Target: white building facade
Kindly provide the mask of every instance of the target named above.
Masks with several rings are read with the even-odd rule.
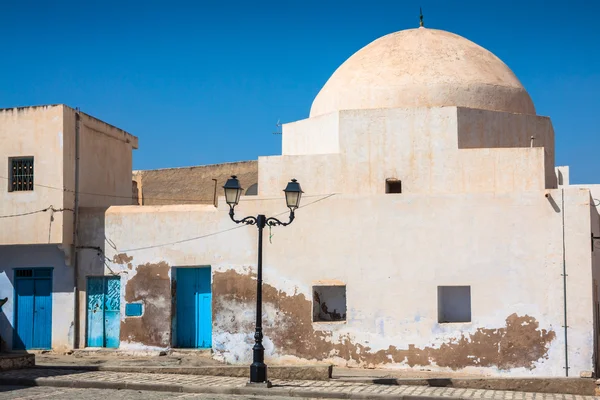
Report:
[[[465,39],[447,32],[423,28],[398,32],[379,39],[357,52],[338,68],[315,99],[308,119],[283,125],[283,155],[259,158],[258,196],[245,197],[235,211],[241,216],[263,214],[286,218],[282,190],[289,178],[298,178],[306,194],[291,226],[274,228],[265,236],[263,314],[267,363],[325,362],[343,366],[422,369],[493,375],[534,376],[574,376],[596,369],[598,251],[593,252],[591,234],[598,234],[599,217],[588,189],[558,185],[554,159],[554,134],[550,118],[537,115],[529,95],[509,68],[490,52]],[[253,344],[257,229],[237,226],[228,217],[228,206],[220,199],[218,206],[111,207],[106,214],[106,236],[114,245],[106,250],[113,270],[121,277],[124,304],[137,304],[139,312],[134,315],[121,308],[120,349],[164,349],[172,347],[211,347],[215,358],[232,363],[249,363]]]

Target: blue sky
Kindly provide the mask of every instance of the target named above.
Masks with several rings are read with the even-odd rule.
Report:
[[[280,154],[281,136],[272,134],[278,119],[285,123],[307,117],[313,99],[333,71],[354,52],[384,34],[418,26],[419,5],[423,7],[426,26],[455,32],[490,50],[510,66],[531,95],[539,115],[551,116],[556,134],[557,165],[570,165],[572,183],[600,182],[600,51],[600,1],[431,1],[336,0],[270,1],[179,1],[131,0],[81,1],[59,0],[51,1],[5,0],[0,6],[0,108],[64,102],[139,136],[141,148],[134,153],[134,169],[150,169],[255,159],[260,155]]]

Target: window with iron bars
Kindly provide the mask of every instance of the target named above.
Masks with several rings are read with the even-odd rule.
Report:
[[[34,188],[34,157],[20,157],[18,158],[10,158],[9,162],[10,166],[11,175],[9,191],[32,191]]]

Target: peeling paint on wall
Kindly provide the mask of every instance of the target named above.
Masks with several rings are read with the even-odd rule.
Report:
[[[133,266],[131,262],[133,259],[133,257],[129,256],[125,253],[121,253],[116,255],[113,257],[113,262],[120,265],[124,265],[126,264],[129,270],[132,270]]]
[[[154,264],[150,263],[139,265],[135,268],[136,274],[126,282],[125,293],[125,303],[139,302],[143,304],[144,314],[140,317],[125,317],[121,324],[120,340],[126,342],[136,342],[147,346],[170,347],[171,325],[171,285],[169,273],[170,267],[165,261]],[[129,263],[133,258],[126,255],[119,255],[114,258],[121,256],[121,261]]]
[[[265,309],[273,306],[275,318],[264,322],[265,342],[271,342],[279,356],[293,356],[308,360],[324,360],[338,357],[348,361],[353,361],[363,366],[378,366],[386,364],[406,364],[411,367],[435,365],[456,370],[471,366],[482,367],[496,367],[502,370],[517,368],[533,369],[537,361],[548,358],[549,345],[556,337],[554,330],[539,329],[539,324],[533,316],[512,314],[507,317],[505,326],[498,328],[479,328],[473,333],[451,339],[437,347],[427,347],[419,348],[410,344],[403,349],[391,344],[387,349],[375,351],[366,344],[354,342],[348,334],[335,339],[331,332],[314,329],[311,319],[313,303],[303,294],[288,295],[268,284],[263,284],[263,299]],[[213,279],[213,314],[215,318],[215,333],[226,332],[237,337],[243,343],[242,333],[252,334],[253,329],[252,318],[245,318],[239,314],[239,309],[254,310],[256,282],[254,274],[241,274],[234,270],[215,272]],[[232,352],[226,347],[215,348],[215,352]],[[236,357],[230,353],[227,358]]]

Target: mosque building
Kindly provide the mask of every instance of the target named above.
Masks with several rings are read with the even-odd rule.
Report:
[[[245,191],[235,209],[235,219],[263,214],[288,222],[283,188],[294,177],[304,192],[292,224],[265,228],[263,263],[263,306],[264,344],[267,364],[325,363],[341,366],[458,372],[496,376],[574,376],[595,374],[598,364],[600,250],[592,238],[600,234],[600,220],[594,197],[600,186],[569,186],[567,167],[556,167],[554,131],[550,117],[537,115],[533,101],[511,69],[492,53],[455,33],[421,27],[383,36],[357,51],[334,72],[313,101],[308,118],[282,125],[282,155],[259,157],[258,162],[226,164],[190,171],[167,170],[135,172],[134,205],[111,201],[91,203],[92,196],[82,197],[75,229],[70,216],[54,248],[74,248],[78,273],[74,274],[71,258],[60,260],[53,270],[55,284],[61,275],[71,279],[63,291],[48,301],[60,302],[60,318],[55,306],[51,320],[51,348],[114,347],[123,350],[163,351],[173,348],[207,348],[215,359],[234,364],[248,364],[252,358],[256,297],[257,227],[233,223],[221,187],[229,175],[237,175]],[[22,255],[4,227],[0,234],[0,297],[9,297],[0,331],[8,347],[13,344],[18,296],[16,267],[31,266],[33,282],[42,258],[19,263]],[[205,204],[191,203],[179,192],[179,201],[151,201],[169,196],[164,183],[189,172],[202,176]],[[125,162],[114,164],[128,169],[110,182],[131,182],[131,151],[138,138],[114,129],[112,140],[123,148]],[[0,112],[0,139],[7,133],[7,120],[18,121],[17,110]],[[48,224],[44,218],[44,229],[26,247],[48,246]],[[105,187],[123,197],[131,196],[131,188],[120,184]],[[74,199],[68,196],[60,208],[73,209]],[[7,192],[4,203],[18,201]]]

